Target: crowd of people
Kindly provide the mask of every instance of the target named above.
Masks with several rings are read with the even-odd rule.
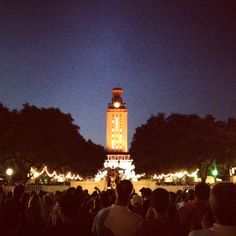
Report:
[[[88,236],[86,235],[103,236],[194,236],[236,236],[236,185],[229,182],[215,184],[212,189],[205,183],[200,183],[196,185],[194,190],[185,191],[169,192],[163,188],[158,188],[153,191],[148,188],[142,188],[139,193],[134,193],[132,182],[128,180],[122,180],[117,185],[115,190],[109,189],[105,191],[101,191],[96,188],[94,192],[90,195],[87,190],[83,190],[81,186],[74,188],[70,188],[64,192],[55,191],[55,193],[37,192],[26,193],[24,187],[20,185],[16,186],[12,192],[4,193],[2,188],[0,191],[0,235],[5,236],[24,236],[33,235],[38,236],[51,235],[75,235]]]

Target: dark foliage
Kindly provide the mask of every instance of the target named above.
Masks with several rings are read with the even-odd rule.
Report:
[[[31,166],[35,166],[39,168],[45,164],[53,168],[63,170],[70,170],[75,171],[81,174],[95,174],[98,168],[101,168],[105,155],[104,147],[95,144],[90,140],[86,141],[79,132],[79,127],[74,124],[71,115],[62,113],[58,108],[39,108],[25,104],[19,112],[15,110],[11,111],[7,108],[0,104],[0,158],[3,170],[8,165],[14,165],[16,172],[16,177],[18,174],[20,178],[26,178],[26,174]]]
[[[220,121],[216,121],[214,117],[210,115],[208,115],[202,118],[194,114],[189,115],[179,114],[172,114],[167,117],[162,113],[152,117],[144,124],[137,128],[132,140],[130,152],[135,162],[137,170],[141,172],[145,172],[149,171],[149,173],[166,172],[184,168],[185,169],[200,168],[201,176],[204,177],[207,173],[208,168],[212,163],[213,161],[225,167],[225,171],[233,163],[236,156],[236,119],[230,119],[226,122]]]

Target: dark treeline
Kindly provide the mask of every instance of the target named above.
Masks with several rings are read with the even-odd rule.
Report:
[[[105,151],[103,147],[95,144],[90,140],[86,141],[79,132],[79,127],[73,123],[73,119],[70,114],[65,114],[56,108],[37,108],[26,103],[21,110],[10,110],[6,107],[0,104],[0,172],[3,174],[8,166],[14,167],[15,172],[14,176],[27,179],[27,174],[32,166],[39,168],[46,165],[61,172],[69,170],[79,173],[84,176],[93,176],[102,165],[105,158]],[[179,114],[173,114],[169,116],[161,113],[148,119],[146,123],[137,128],[132,140],[130,152],[135,164],[137,172],[156,173],[166,172],[183,169],[192,169],[199,168],[202,179],[205,179],[209,171],[217,165],[219,171],[221,176],[227,176],[229,167],[236,165],[236,119],[231,118],[226,121],[217,121],[213,116],[209,115],[202,118],[194,114],[189,115]]]
[[[188,168],[190,170],[194,168],[199,168],[200,170],[201,177],[205,178],[212,165],[217,164],[220,168],[223,175],[227,175],[229,166],[235,164],[236,158],[236,119],[228,119],[228,121],[216,121],[214,117],[210,115],[208,115],[202,118],[194,114],[189,115],[177,114],[171,114],[169,117],[162,113],[152,117],[144,124],[137,128],[133,138],[130,151],[136,165],[136,169],[141,172],[148,172],[153,173],[164,172]]]
[[[32,166],[39,168],[46,164],[51,168],[62,171],[71,170],[80,174],[93,175],[96,173],[98,168],[101,168],[105,157],[105,152],[103,147],[95,144],[90,140],[86,141],[79,132],[79,127],[74,124],[71,115],[62,113],[58,108],[36,108],[38,107],[25,104],[21,110],[10,110],[6,107],[0,104],[0,156],[1,168],[0,172],[5,173],[6,167],[13,166],[16,172],[15,177],[20,176],[26,178],[30,168]]]

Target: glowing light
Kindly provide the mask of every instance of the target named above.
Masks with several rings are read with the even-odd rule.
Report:
[[[236,167],[232,167],[229,169],[230,175],[230,176],[234,176],[236,173]]]
[[[42,170],[39,173],[36,168],[31,167],[29,176],[31,176],[31,179],[34,179],[39,177],[44,174],[46,174],[48,177],[56,179],[59,182],[65,182],[67,180],[82,180],[82,177],[79,175],[73,174],[72,175],[70,171],[65,174],[58,173],[55,171],[54,170],[51,174],[48,170],[46,166],[44,166]]]
[[[212,174],[215,178],[218,174],[218,170],[216,168],[212,170]]]
[[[119,108],[121,104],[119,103],[121,102],[114,102],[114,104],[113,104],[115,108]]]
[[[104,179],[107,174],[107,170],[103,171],[98,171],[98,172],[95,176],[94,181],[97,182],[102,181],[100,180]]]
[[[38,178],[40,175],[40,173],[36,171],[33,173],[33,177],[36,178]]]
[[[115,127],[116,125],[116,129],[118,132],[118,128],[117,128],[119,124],[118,117],[114,118],[116,119],[115,124],[116,122]]]
[[[155,180],[168,179],[168,182],[172,181],[171,180],[171,179],[176,178],[180,179],[184,177],[184,176],[191,177],[195,179],[196,182],[198,179],[197,172],[198,174],[199,169],[197,169],[197,170],[191,173],[190,173],[187,171],[181,171],[173,173],[163,174],[165,173],[159,174],[161,175],[154,174],[153,179]]]
[[[134,170],[135,168],[134,164],[132,164],[132,160],[130,160],[129,157],[118,157],[121,158],[125,158],[119,160],[115,159],[114,158],[113,156],[109,156],[108,159],[110,160],[106,160],[104,163],[104,167],[107,168],[115,169],[118,168],[121,179],[128,179],[134,181],[136,181],[145,175],[145,173],[140,174],[136,174]],[[98,172],[95,177],[95,181],[99,181],[105,178],[107,174],[107,171],[98,171]]]
[[[12,168],[8,168],[6,171],[6,173],[8,176],[12,176],[14,172]]]

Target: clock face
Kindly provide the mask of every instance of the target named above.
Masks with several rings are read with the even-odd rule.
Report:
[[[119,108],[121,104],[119,103],[121,102],[114,102],[114,104],[113,104],[115,108]]]

